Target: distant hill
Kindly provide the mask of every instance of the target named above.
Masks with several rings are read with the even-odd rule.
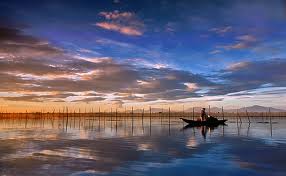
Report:
[[[245,112],[246,110],[249,112],[268,112],[270,108],[270,111],[273,112],[286,112],[286,110],[282,109],[272,108],[274,107],[267,107],[256,105],[252,106],[251,106],[238,109],[224,109],[224,112]],[[168,109],[156,108],[152,108],[152,113],[164,112],[168,112]],[[221,108],[217,107],[211,107],[210,111],[213,112],[221,112],[222,110]],[[202,108],[203,107],[194,107],[194,112],[200,112]],[[133,112],[136,113],[142,113],[142,109],[134,109]],[[193,107],[185,109],[185,112],[193,112]],[[181,112],[182,110],[183,109],[178,110],[170,108],[172,112],[176,111]],[[149,108],[145,108],[144,111],[146,113],[150,112],[149,111]],[[204,107],[206,108],[206,112],[208,112],[208,107]],[[131,112],[130,108],[127,112]]]
[[[241,112],[245,112],[246,110],[250,112],[268,112],[270,110],[272,112],[285,112],[286,110],[274,108],[272,107],[267,107],[256,105],[252,106],[243,108],[241,108],[237,111]]]
[[[273,112],[286,112],[286,110],[282,109],[272,108],[274,107],[267,107],[256,105],[252,106],[251,106],[238,109],[224,109],[224,112],[245,112],[247,110],[249,112],[268,112],[270,108],[270,111]],[[211,107],[210,111],[213,112],[221,112],[222,110],[221,108],[215,107]],[[194,111],[196,112],[200,112],[202,108],[203,107],[194,107]],[[188,112],[192,112],[193,110],[193,108],[189,108],[185,111]],[[208,112],[208,107],[206,107],[206,112]]]

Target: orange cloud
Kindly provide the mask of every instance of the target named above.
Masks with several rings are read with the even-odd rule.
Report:
[[[237,41],[236,43],[228,45],[222,46],[223,48],[228,50],[233,49],[242,49],[249,48],[256,44],[257,42],[257,38],[251,35],[242,35],[237,37],[236,36]]]
[[[120,33],[133,36],[141,36],[143,33],[140,31],[132,27],[128,26],[124,26],[117,24],[109,22],[98,22],[100,23],[96,23],[96,26],[109,30],[120,32]]]
[[[120,13],[119,11],[115,11],[111,12],[100,12],[99,15],[103,16],[107,19],[117,19],[122,18],[120,19],[125,18],[131,18],[135,16],[134,13],[128,12],[124,12]]]
[[[100,12],[99,15],[103,17],[104,17],[105,21],[99,22],[98,21],[95,25],[101,28],[108,30],[119,32],[126,35],[135,36],[139,36],[143,35],[144,27],[144,23],[137,17],[135,13],[129,12],[125,12],[114,11],[110,12]]]
[[[227,70],[234,71],[247,67],[250,63],[248,62],[236,62],[238,63],[234,63],[228,66],[227,69]]]

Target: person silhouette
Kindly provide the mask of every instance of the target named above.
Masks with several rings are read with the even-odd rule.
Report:
[[[205,110],[205,108],[202,108],[201,113],[201,121],[205,121],[206,119],[206,115],[207,117]]]

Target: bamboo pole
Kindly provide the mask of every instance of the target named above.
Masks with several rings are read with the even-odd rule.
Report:
[[[117,107],[116,110],[116,133],[117,131],[117,122],[118,124],[117,119]]]
[[[98,117],[99,125],[99,129],[100,129],[101,115],[101,110],[99,106],[98,113]]]
[[[26,111],[26,115],[25,128],[27,128],[27,124],[28,118],[27,109]]]
[[[183,106],[183,115],[182,115],[184,119],[185,114],[184,109],[184,104]]]
[[[141,121],[142,125],[141,123],[142,127],[143,135],[144,133],[144,109],[143,107],[142,114],[142,118],[141,116],[142,123]]]
[[[142,123],[142,127],[144,123],[144,109],[143,107],[141,119]]]
[[[192,109],[193,111],[192,112],[193,120],[195,120],[195,118],[194,107]]]
[[[222,105],[222,117],[224,121],[224,109]]]
[[[151,106],[149,108],[150,111],[149,112],[150,125],[151,126],[152,111]]]
[[[170,125],[170,119],[171,117],[170,108],[169,106],[169,111],[168,115],[169,119],[169,127]]]
[[[169,136],[170,134],[170,127],[171,123],[170,118],[171,118],[170,107],[169,108],[169,114],[168,112],[169,116],[168,114],[169,118]]]
[[[149,125],[150,123],[150,127],[149,130],[151,136],[152,128],[151,130],[152,124],[151,124],[152,110],[150,105],[149,109],[150,108],[149,114],[150,118],[149,116],[150,120],[150,121]]]
[[[68,122],[69,118],[68,107],[66,107],[66,112],[67,110],[66,117],[66,129],[67,131]]]

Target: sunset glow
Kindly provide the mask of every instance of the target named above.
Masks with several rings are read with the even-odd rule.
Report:
[[[170,107],[182,110],[184,106],[188,107],[199,106],[211,106],[235,108],[256,105],[269,106],[286,109],[286,40],[286,26],[285,1],[193,1],[187,0],[171,1],[167,0],[149,1],[127,1],[123,0],[89,1],[30,1],[26,2],[13,0],[0,3],[0,111],[19,112],[44,110],[49,111],[67,106],[72,110],[98,108],[105,110],[116,107],[120,110],[129,109],[133,106],[137,109],[150,106],[160,108]]]

